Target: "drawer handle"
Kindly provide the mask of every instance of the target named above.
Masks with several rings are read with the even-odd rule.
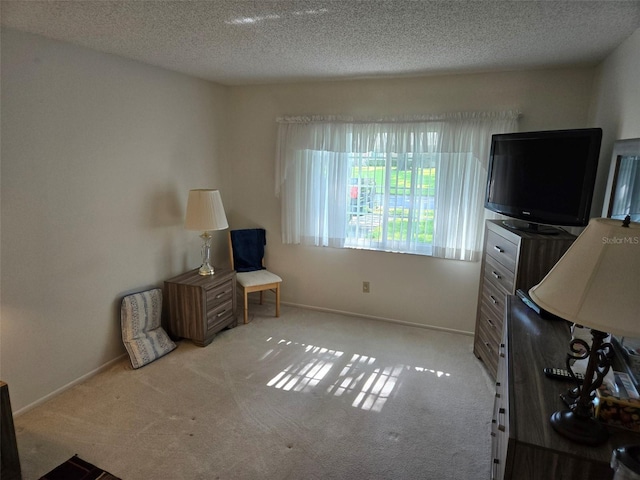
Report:
[[[218,299],[228,294],[228,291],[224,291],[222,292],[215,297],[215,299]]]
[[[499,476],[498,470],[498,466],[500,462],[498,458],[494,458],[493,461],[492,467],[491,480],[498,480]]]
[[[493,348],[491,346],[488,342],[484,342],[485,346],[492,352],[493,352]]]
[[[505,345],[506,344],[502,343],[499,348],[500,348],[499,356],[503,358],[505,357]]]
[[[492,295],[490,295],[490,298],[493,304],[497,305],[500,302]]]
[[[218,318],[224,315],[227,311],[226,309],[221,312],[217,314],[217,316]]]
[[[501,279],[502,278],[500,274],[494,270],[491,272],[493,276],[497,279]]]
[[[493,328],[496,328],[495,324],[491,320],[487,318],[486,320],[489,325]]]
[[[495,250],[500,253],[504,253],[504,249],[501,247],[497,245],[494,246],[494,250]]]

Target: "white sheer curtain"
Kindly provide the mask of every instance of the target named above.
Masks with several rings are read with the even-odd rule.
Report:
[[[484,217],[484,193],[491,134],[516,132],[518,112],[489,112],[485,113],[460,113],[440,116],[387,119],[355,119],[340,117],[287,117],[278,119],[278,136],[276,174],[276,195],[281,198],[282,218],[282,238],[285,243],[298,243],[322,246],[343,247],[348,240],[355,216],[350,221],[348,192],[354,176],[354,161],[358,158],[387,158],[384,185],[378,185],[380,199],[376,214],[368,214],[368,220],[386,232],[375,241],[361,240],[360,247],[425,254],[463,260],[479,259]],[[407,211],[404,229],[410,232],[394,236],[386,231],[392,226],[388,211],[397,209],[400,196],[391,184],[391,159],[398,163],[399,155],[411,159],[411,186],[404,188],[402,196]],[[411,227],[411,218],[424,214],[424,209],[432,210],[432,237],[425,241],[423,232]],[[423,187],[414,185],[420,173],[435,171],[434,197],[427,203]]]

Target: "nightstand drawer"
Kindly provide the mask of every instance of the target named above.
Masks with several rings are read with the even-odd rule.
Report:
[[[205,287],[206,295],[206,304],[207,312],[210,312],[219,305],[232,299],[234,285],[230,280],[220,285],[213,285]]]
[[[497,260],[499,262],[513,272],[515,272],[516,261],[518,250],[518,246],[505,238],[491,231],[488,230],[485,248],[486,253]]]
[[[208,311],[207,314],[207,331],[214,329],[227,320],[233,316],[233,302],[230,297],[227,302],[220,304],[215,308]]]

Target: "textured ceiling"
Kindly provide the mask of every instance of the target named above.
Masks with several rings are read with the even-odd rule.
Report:
[[[335,79],[519,69],[597,64],[640,26],[640,0],[629,1],[477,0],[365,0],[315,1],[311,0],[109,1],[65,1],[1,0],[1,25],[70,42],[229,85],[267,83],[320,79]]]

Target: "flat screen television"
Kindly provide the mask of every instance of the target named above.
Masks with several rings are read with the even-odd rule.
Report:
[[[496,134],[492,136],[485,204],[487,209],[507,216],[517,221],[504,221],[509,227],[551,233],[558,230],[552,226],[584,226],[588,224],[601,144],[602,132],[601,128],[578,129]]]

